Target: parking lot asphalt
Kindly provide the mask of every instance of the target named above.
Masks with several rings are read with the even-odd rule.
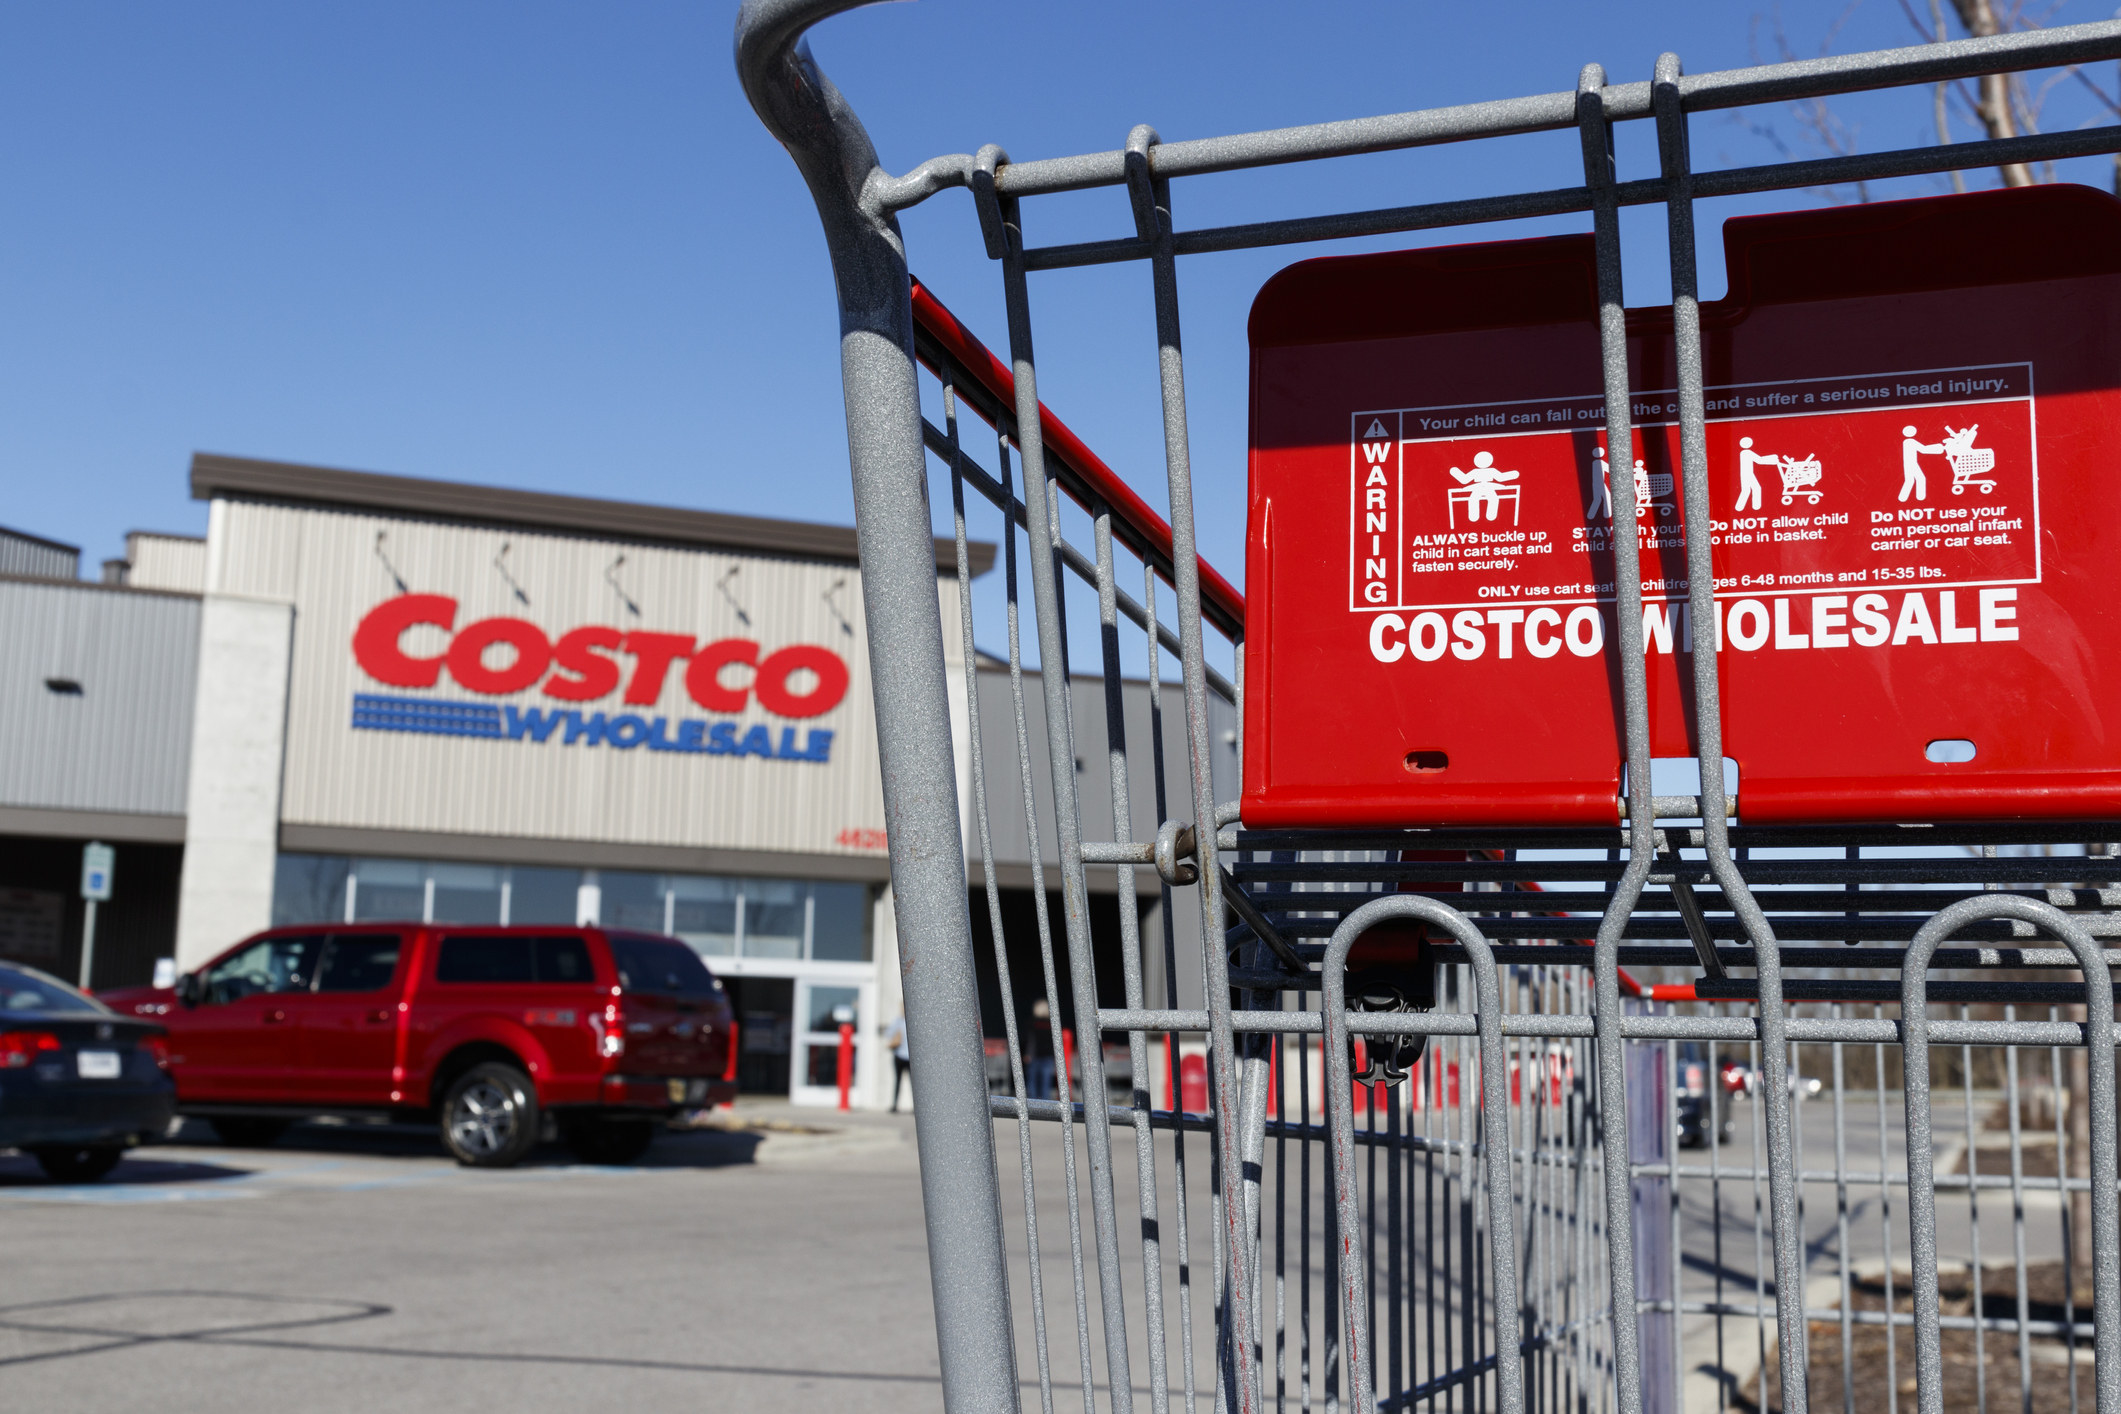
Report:
[[[50,1185],[26,1157],[0,1155],[0,1225],[7,1233],[0,1303],[0,1371],[9,1407],[79,1411],[500,1410],[676,1407],[935,1409],[940,1401],[918,1173],[909,1118],[743,1106],[738,1129],[667,1134],[638,1167],[580,1166],[552,1145],[515,1171],[462,1170],[428,1131],[302,1125],[268,1149],[228,1149],[194,1123],[171,1142],[136,1151],[102,1184]]]

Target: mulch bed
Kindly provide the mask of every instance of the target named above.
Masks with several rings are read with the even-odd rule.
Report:
[[[1889,1371],[1886,1326],[1853,1325],[1851,1358],[1845,1373],[1839,1322],[1812,1321],[1808,1334],[1810,1408],[1824,1410],[1843,1409],[1845,1374],[1853,1383],[1854,1407],[1866,1414],[1891,1414],[1916,1408],[1913,1328],[1893,1327],[1894,1367]],[[2011,1330],[1985,1332],[1978,1356],[1975,1331],[1946,1329],[1941,1332],[1945,1414],[1975,1414],[1984,1406],[1997,1414],[2013,1414],[2022,1409],[2017,1337]],[[2033,1414],[2071,1414],[2071,1371],[2060,1339],[2035,1336],[2032,1342],[2031,1379]],[[2060,1320],[2064,1312],[2063,1266],[2060,1261],[2027,1264],[2027,1296],[2031,1320]],[[2003,1266],[1982,1271],[1981,1306],[1990,1319],[2017,1319],[2016,1272]],[[1778,1358],[1771,1348],[1767,1367],[1739,1392],[1733,1407],[1758,1414],[1762,1406],[1781,1414]],[[1946,1316],[1972,1315],[1974,1304],[1970,1273],[1963,1267],[1940,1272],[1941,1311]],[[1888,1297],[1884,1279],[1874,1276],[1852,1282],[1853,1310],[1884,1311]],[[2094,1396],[2088,1337],[2079,1342],[2075,1408],[2089,1412]],[[2073,1271],[2076,1320],[2088,1322],[2092,1300],[2090,1271]],[[1899,1313],[1912,1312],[1911,1289],[1905,1275],[1895,1275],[1891,1296]]]

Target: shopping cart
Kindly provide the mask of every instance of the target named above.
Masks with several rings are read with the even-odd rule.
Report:
[[[1673,493],[1674,479],[1670,473],[1654,473],[1638,470],[1634,478],[1636,494],[1636,509],[1638,517],[1647,512],[1654,502],[1668,500]]]
[[[1797,496],[1806,496],[1810,504],[1817,505],[1823,494],[1819,488],[1823,473],[1821,464],[1815,456],[1808,455],[1805,459],[1781,458],[1780,475],[1782,487],[1781,503],[1786,506]]]
[[[1871,1399],[1870,1353],[1883,1346],[1883,1414],[1914,1372],[1914,1409],[1942,1414],[1946,1358],[1983,1401],[2032,1403],[2036,1367],[2091,1386],[2100,1414],[2121,1414],[2112,985],[2097,935],[2118,930],[2100,890],[2121,885],[2120,824],[1939,826],[1913,838],[1899,826],[1742,826],[1723,787],[1717,654],[1691,655],[1700,793],[1652,797],[1635,517],[1658,490],[1615,508],[1615,674],[1634,793],[1615,802],[1620,828],[1248,829],[1233,801],[1246,600],[1197,555],[1177,272],[1178,256],[1588,210],[1597,244],[1607,436],[1628,445],[1631,401],[1620,285],[1619,206],[1659,201],[1669,220],[1692,625],[1714,632],[1693,198],[2121,149],[2113,127],[1696,176],[1685,153],[1688,112],[2121,57],[2120,23],[1689,77],[1666,55],[1650,83],[1609,87],[1593,65],[1573,93],[1170,144],[1142,126],[1116,151],[1018,163],[994,145],[891,174],[801,38],[851,0],[748,0],[737,24],[737,65],[752,104],[809,180],[833,259],[863,570],[944,1400],[952,1410],[1054,1409],[1056,1387],[1079,1386],[1085,1409],[1320,1408],[1670,1411]],[[1146,261],[1152,274],[1169,502],[1160,516],[1039,401],[1030,276],[1115,261]],[[1582,188],[1195,230],[1174,223],[1173,183],[1200,174],[1511,134],[1576,131],[1586,158]],[[962,187],[1006,297],[1007,356],[996,356],[910,276],[895,212]],[[1384,924],[1421,928],[1433,1004],[1351,1010],[1346,965],[1362,937]],[[1732,1062],[1758,1074],[1736,1154],[1680,1163],[1677,1089]],[[1030,245],[1023,210],[1039,196],[1104,187],[1126,196],[1132,229],[1073,245]],[[968,555],[937,585],[929,482],[949,498],[956,537],[1000,530],[1001,605],[976,609]],[[1026,1095],[1022,1027],[1030,997],[1051,997],[1052,1054],[1071,1012],[1082,1073],[1052,1101]],[[1356,1039],[1429,1038],[1399,1085],[1356,1088]],[[1662,175],[1619,185],[1612,166],[1615,122],[1654,119]],[[1132,1099],[1107,1100],[1105,1034],[1126,1038]],[[1003,1038],[1010,1093],[989,1096],[983,1035]],[[1022,877],[1031,922],[1005,929],[1004,880]],[[1095,653],[1071,656],[1070,619],[1097,624]],[[1026,578],[1039,666],[1019,641]],[[2051,1132],[2052,1167],[2022,1161]]]
[[[1996,459],[1993,449],[1972,447],[1972,440],[1979,430],[1977,424],[1962,430],[1947,429],[1947,434],[1943,442],[1944,452],[1953,472],[1952,492],[1961,495],[1972,485],[1985,495],[1994,490],[1995,482],[1984,474],[1993,471]]]

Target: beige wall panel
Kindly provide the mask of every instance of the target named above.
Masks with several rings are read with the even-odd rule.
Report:
[[[127,535],[127,558],[130,568],[125,582],[133,588],[166,590],[196,594],[204,592],[206,573],[206,542],[202,538],[167,535],[148,532],[132,532]]]
[[[296,606],[283,819],[293,824],[840,854],[881,853],[838,843],[843,832],[884,829],[859,573],[855,566],[445,523],[365,512],[225,502],[224,592],[287,600]],[[356,625],[371,608],[399,593],[403,589],[458,599],[457,628],[488,617],[527,618],[552,638],[584,624],[758,640],[763,654],[796,643],[825,645],[847,662],[851,684],[842,702],[818,718],[789,721],[751,705],[735,719],[702,711],[684,691],[682,663],[675,664],[652,708],[620,701],[634,661],[622,654],[622,687],[599,701],[567,704],[531,690],[499,698],[468,691],[444,674],[432,690],[397,688],[373,680],[357,665],[350,646]],[[829,764],[564,744],[558,731],[544,743],[357,729],[350,724],[355,693],[669,718],[671,735],[684,719],[766,724],[777,743],[784,725],[796,728],[799,747],[812,727],[834,731]],[[441,653],[447,635],[419,626],[402,637],[408,655]],[[942,585],[954,614],[955,584]]]

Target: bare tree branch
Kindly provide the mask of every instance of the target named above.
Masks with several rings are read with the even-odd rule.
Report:
[[[1950,145],[1953,140],[1950,134],[1948,115],[1948,83],[1940,82],[1934,86],[1933,95],[1934,118],[1940,145]],[[1932,30],[1928,36],[1933,42],[1944,42],[1945,29],[1940,0],[1930,0]],[[1964,173],[1955,169],[1949,174],[1953,190],[1962,194],[1967,190]],[[1906,0],[1902,0],[1903,9],[1920,32],[1920,26]]]
[[[2012,98],[2012,80],[2009,76],[1992,74],[1978,79],[1979,98],[1976,114],[1990,138],[1998,140],[2019,136],[2019,126]],[[1953,7],[1963,28],[1972,37],[1989,37],[2004,32],[1991,0],[1952,0]],[[2034,175],[2024,163],[2008,163],[1998,167],[2003,185],[2013,187],[2034,185]]]

